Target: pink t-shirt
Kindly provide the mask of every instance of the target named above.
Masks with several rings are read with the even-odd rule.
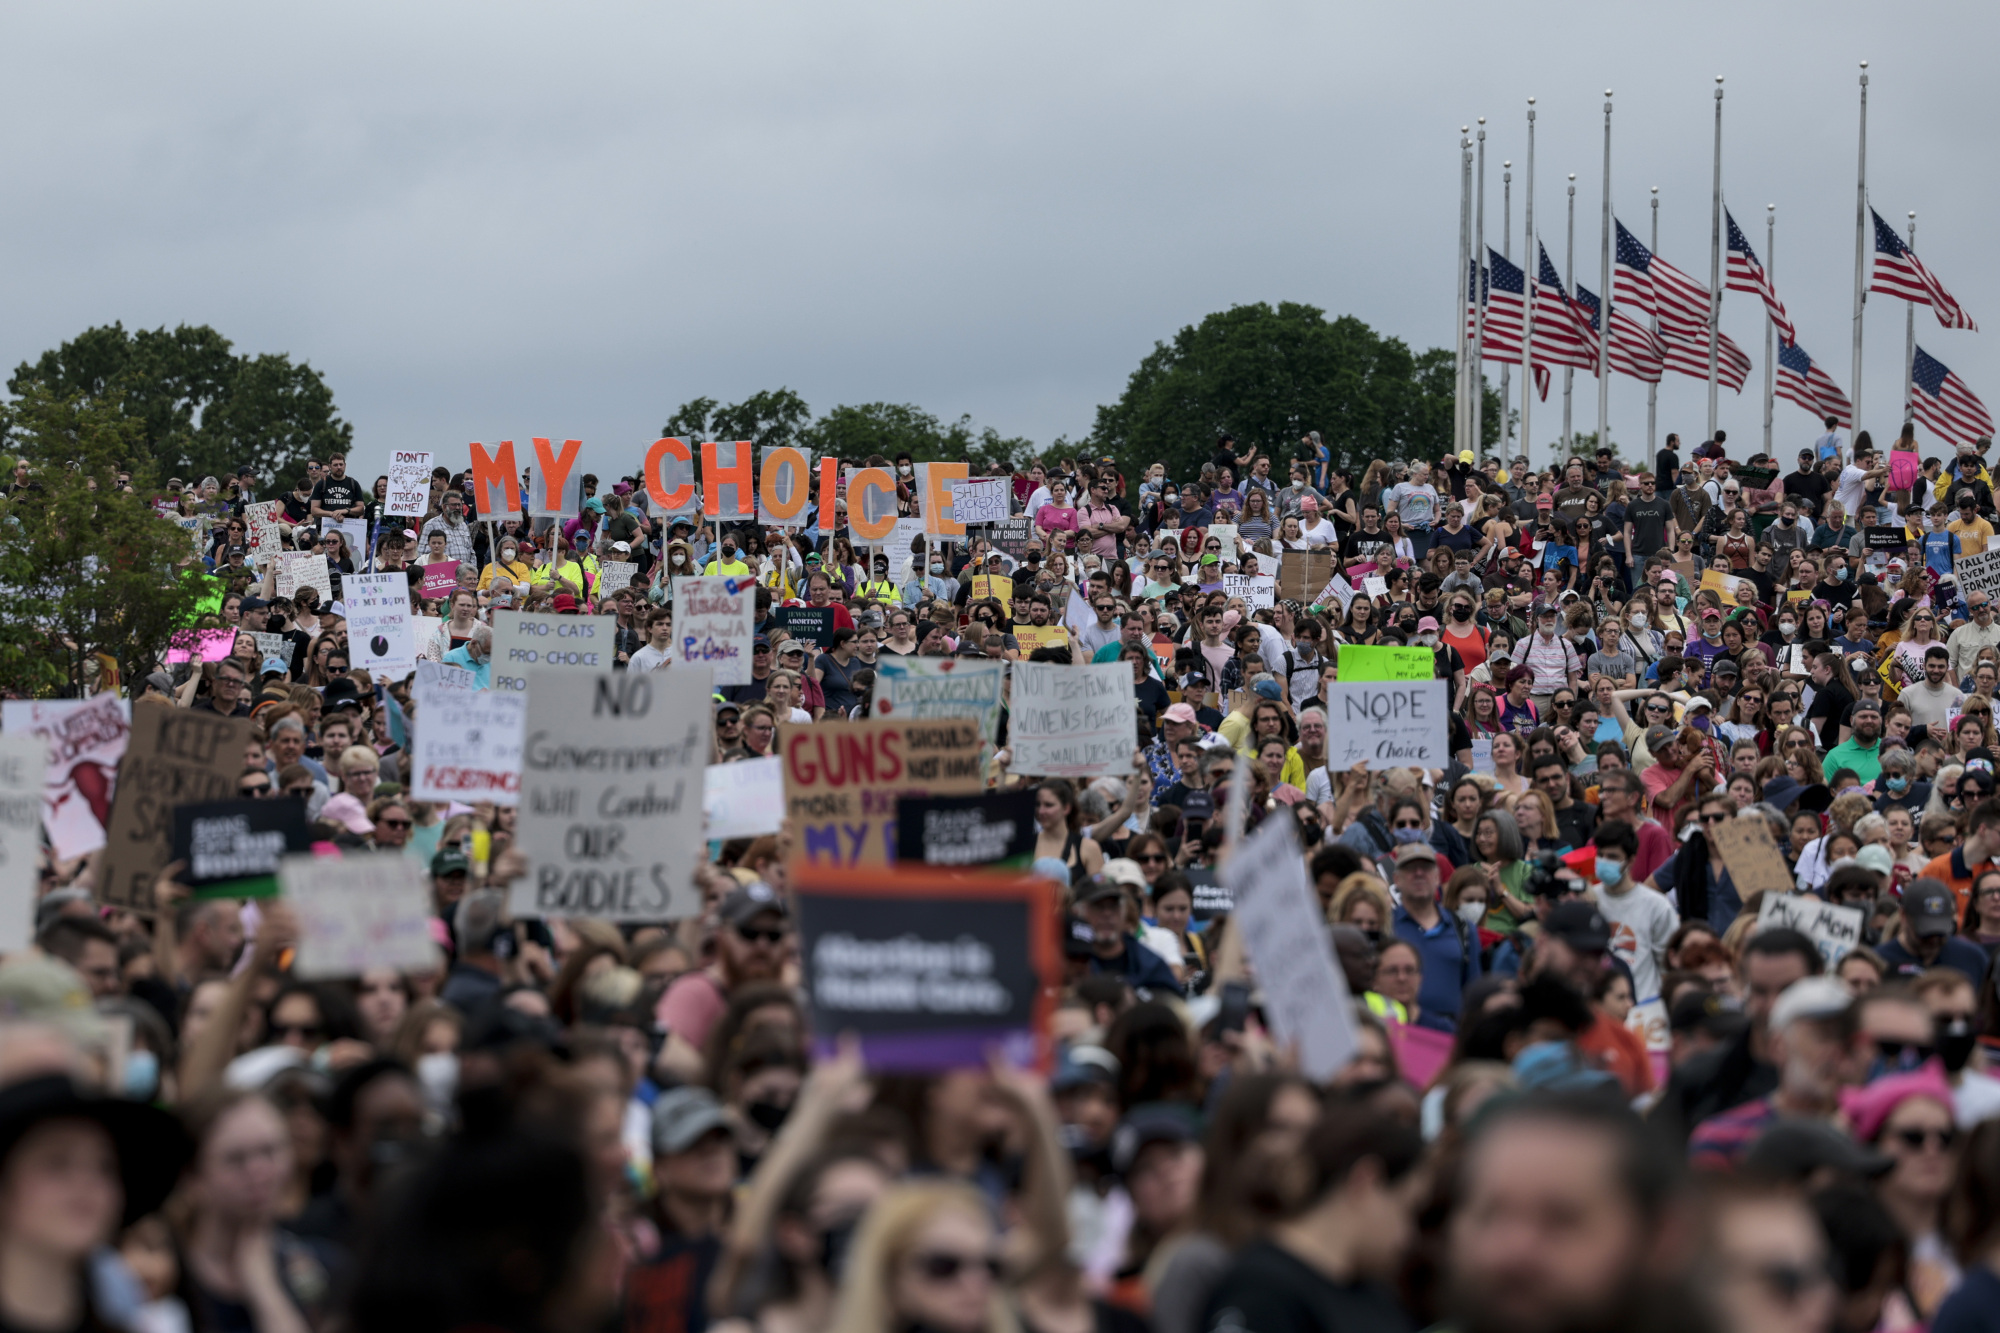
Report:
[[[668,1032],[680,1037],[698,1050],[704,1048],[712,1027],[727,1009],[727,998],[718,981],[706,969],[685,974],[673,982],[662,996],[656,1008],[656,1022]]]

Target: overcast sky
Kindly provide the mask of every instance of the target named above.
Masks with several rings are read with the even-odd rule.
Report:
[[[0,358],[8,368],[94,324],[211,323],[245,351],[286,351],[324,371],[356,436],[355,470],[373,477],[391,448],[431,448],[458,463],[469,439],[578,436],[594,469],[630,469],[674,406],[789,384],[820,412],[840,402],[905,401],[1042,441],[1083,434],[1155,340],[1230,304],[1293,299],[1355,316],[1422,349],[1452,338],[1460,124],[1489,116],[1488,236],[1499,238],[1500,159],[1515,159],[1515,254],[1521,253],[1526,97],[1538,96],[1537,220],[1560,264],[1566,172],[1578,173],[1578,263],[1596,288],[1603,88],[1615,87],[1614,204],[1643,237],[1648,186],[1660,186],[1661,255],[1706,280],[1714,74],[1728,74],[1723,182],[1736,215],[1762,250],[1765,204],[1778,204],[1777,282],[1808,350],[1849,386],[1858,60],[1871,59],[1870,191],[1886,217],[1919,210],[1918,252],[1989,332],[1947,332],[1921,310],[1917,337],[2000,411],[2000,265],[1978,249],[1997,212],[1990,95],[1997,14],[1992,5],[1688,5],[960,4],[207,4],[13,6],[0,24]],[[1893,434],[1903,345],[1903,303],[1871,299],[1863,425]],[[1731,442],[1760,438],[1764,320],[1752,297],[1729,296],[1722,321],[1756,362],[1749,388],[1723,400]],[[1703,432],[1706,384],[1670,375],[1661,393],[1661,431]],[[1645,437],[1644,386],[1614,378],[1611,421],[1629,456]],[[1803,410],[1778,403],[1776,443],[1793,448],[1816,432]],[[1560,427],[1560,391],[1534,411],[1537,462]],[[1579,429],[1595,423],[1594,383],[1576,391]]]

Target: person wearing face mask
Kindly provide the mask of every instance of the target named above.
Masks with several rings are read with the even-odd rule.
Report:
[[[1600,912],[1611,925],[1611,952],[1632,972],[1634,1001],[1641,1004],[1658,996],[1668,942],[1680,923],[1679,915],[1664,894],[1635,882],[1630,872],[1638,854],[1638,836],[1632,825],[1622,820],[1607,820],[1597,826],[1591,841],[1596,852],[1594,896]]]
[[[489,590],[495,578],[504,576],[517,585],[524,584],[531,580],[532,568],[519,557],[519,542],[511,538],[503,538],[499,545],[497,559],[490,562],[482,569],[478,582],[478,590],[483,592]]]
[[[740,558],[737,540],[733,533],[725,532],[721,538],[716,559],[710,560],[702,572],[709,576],[750,577],[751,567]]]
[[[1492,631],[1476,624],[1474,619],[1476,602],[1472,592],[1454,589],[1447,602],[1446,619],[1441,636],[1442,642],[1456,652],[1468,671],[1475,670],[1485,662],[1488,648],[1492,639]]]

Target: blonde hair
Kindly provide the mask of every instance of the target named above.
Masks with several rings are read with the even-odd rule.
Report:
[[[956,1209],[991,1228],[990,1210],[982,1196],[968,1186],[954,1182],[934,1180],[895,1186],[874,1203],[865,1215],[846,1264],[838,1303],[829,1333],[887,1333],[904,1322],[895,1309],[893,1291],[894,1269],[909,1255],[919,1233],[935,1214]],[[1020,1326],[1000,1288],[996,1284],[989,1306],[986,1333],[1021,1333]]]
[[[1339,924],[1347,907],[1357,898],[1367,898],[1378,908],[1382,930],[1387,931],[1392,921],[1393,912],[1389,896],[1383,882],[1366,872],[1355,872],[1341,880],[1329,904],[1328,921]]]

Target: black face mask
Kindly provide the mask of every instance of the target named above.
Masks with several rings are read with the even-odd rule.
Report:
[[[776,1134],[786,1120],[791,1109],[791,1103],[782,1104],[761,1100],[747,1103],[744,1108],[745,1115],[752,1122],[769,1133]]]
[[[837,1223],[820,1234],[820,1264],[829,1281],[837,1285],[842,1278],[847,1257],[851,1249],[860,1219],[856,1216]]]
[[[1362,932],[1364,937],[1372,948],[1379,949],[1382,939],[1382,931],[1378,930],[1366,930]]]
[[[1470,608],[1462,605],[1452,607],[1451,616],[1454,620],[1462,622],[1472,619],[1472,612]]]
[[[1938,1052],[1948,1072],[1956,1074],[1964,1069],[1977,1045],[1977,1036],[1970,1021],[1964,1018],[1954,1018],[1947,1021],[1942,1020],[1937,1023],[1935,1041]]]
[[[1399,629],[1406,634],[1410,634],[1416,632],[1417,622],[1415,619],[1405,619],[1398,622]]]

